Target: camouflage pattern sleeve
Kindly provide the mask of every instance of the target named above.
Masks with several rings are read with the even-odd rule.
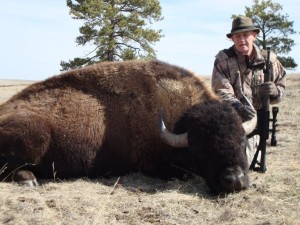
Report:
[[[275,98],[270,98],[270,103],[272,104],[276,104],[280,102],[284,96],[285,92],[286,82],[286,73],[281,63],[276,58],[271,64],[271,71],[273,80],[279,92],[278,96]]]
[[[212,88],[215,92],[218,95],[223,99],[232,103],[239,102],[235,94],[235,87],[232,86],[229,71],[229,69],[227,65],[227,60],[220,61],[217,57],[221,54],[219,53],[216,57],[213,70],[211,84],[212,84]]]

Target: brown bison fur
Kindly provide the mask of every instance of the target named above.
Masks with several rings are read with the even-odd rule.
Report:
[[[184,172],[177,167],[187,169],[206,178],[210,187],[217,191],[247,188],[248,182],[247,174],[239,187],[227,188],[226,179],[228,173],[247,173],[247,168],[243,143],[244,133],[241,125],[241,121],[231,107],[224,103],[206,86],[204,81],[190,72],[181,68],[158,61],[130,61],[126,62],[108,62],[66,72],[62,74],[34,84],[25,89],[0,106],[0,167],[7,162],[8,172],[26,163],[34,163],[33,171],[41,178],[50,178],[55,170],[57,178],[66,178],[86,176],[93,177],[109,175],[114,176],[136,171],[141,171],[149,175],[164,178],[180,177]],[[164,113],[164,121],[169,129],[178,133],[188,131],[189,148],[176,149],[167,145],[159,136],[158,122],[159,112],[163,107]],[[222,173],[224,178],[219,178]]]

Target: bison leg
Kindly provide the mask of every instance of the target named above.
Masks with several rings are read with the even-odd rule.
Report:
[[[39,167],[43,157],[46,153],[49,146],[50,141],[51,137],[50,132],[50,128],[44,120],[38,116],[32,113],[28,112],[19,111],[13,113],[7,114],[0,116],[0,167],[6,164],[6,170],[1,176],[1,181],[8,178],[7,176],[11,176],[15,170],[27,164],[33,164]]]

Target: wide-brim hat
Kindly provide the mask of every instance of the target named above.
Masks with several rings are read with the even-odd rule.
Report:
[[[232,23],[232,28],[230,33],[229,33],[225,35],[229,38],[231,38],[233,34],[242,32],[251,31],[256,31],[258,34],[260,31],[260,29],[254,26],[252,21],[251,18],[244,16],[239,16],[235,18],[234,19]]]

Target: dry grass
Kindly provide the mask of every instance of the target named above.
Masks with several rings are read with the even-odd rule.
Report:
[[[224,197],[210,195],[204,182],[198,178],[184,182],[176,180],[168,182],[146,177],[140,174],[133,174],[119,178],[91,180],[83,179],[71,181],[43,181],[42,185],[36,188],[26,188],[13,183],[0,183],[0,224],[134,224],[162,224],[166,225],[181,224],[284,224],[292,225],[300,223],[300,154],[299,150],[300,136],[300,74],[288,75],[287,94],[285,100],[279,104],[279,131],[277,137],[278,143],[276,147],[267,146],[267,172],[263,174],[255,172],[250,172],[251,186],[249,190],[238,193],[230,194]],[[0,102],[2,102],[14,93],[25,87],[28,83],[15,81],[11,83],[0,80]]]

